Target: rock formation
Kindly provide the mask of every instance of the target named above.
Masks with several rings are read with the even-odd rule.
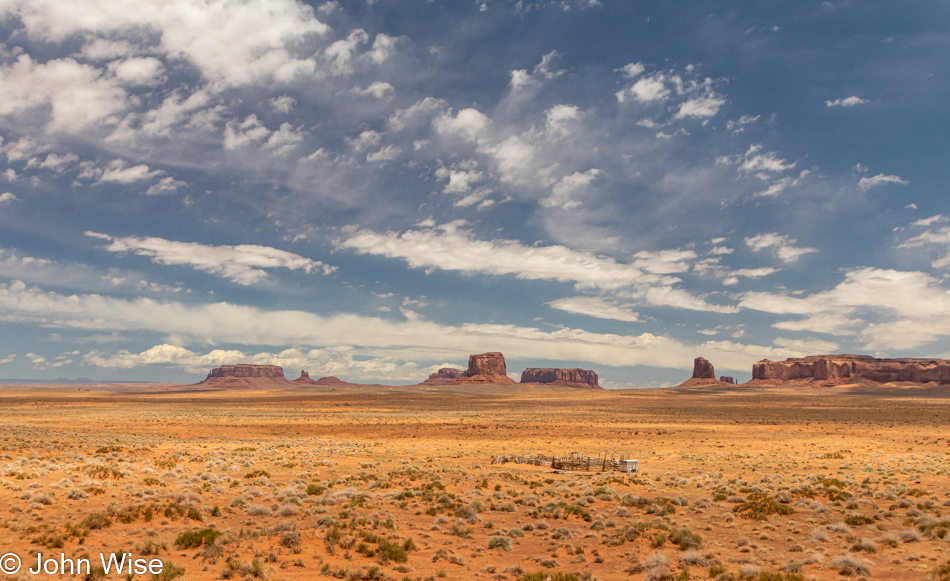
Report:
[[[464,375],[456,379],[452,384],[467,384],[471,383],[490,384],[501,384],[516,383],[507,374],[505,360],[503,354],[499,352],[490,352],[488,353],[470,355],[468,368]]]
[[[730,377],[724,376],[717,380],[713,364],[709,361],[702,357],[695,357],[694,362],[692,377],[688,380],[675,387],[681,388],[704,387],[725,387],[732,385],[734,380]]]
[[[729,376],[720,376],[719,381],[722,382],[732,384],[736,384],[736,380],[733,377]]]
[[[713,364],[701,356],[694,359],[694,365],[692,378],[697,379],[714,379],[716,378]]]
[[[573,369],[547,368],[529,368],[523,371],[520,383],[552,384],[585,389],[602,389],[598,384],[598,376],[594,371],[577,368]]]
[[[950,360],[918,358],[896,359],[880,359],[863,355],[822,355],[800,358],[792,358],[779,362],[763,360],[753,364],[753,380],[760,380],[764,383],[777,383],[794,380],[811,380],[835,383],[844,383],[861,380],[875,382],[910,382],[923,383],[934,382],[942,384],[950,384]]]
[[[310,378],[308,371],[301,370],[301,374],[299,378],[292,380],[296,383],[300,383],[311,384],[315,382]]]
[[[465,373],[465,371],[461,369],[445,367],[447,368],[441,368],[436,372],[431,374],[421,385],[447,385],[451,384]]]
[[[291,383],[284,375],[282,367],[273,365],[236,364],[238,365],[225,365],[211,370],[205,380],[199,383],[226,386],[249,386],[256,384]]]

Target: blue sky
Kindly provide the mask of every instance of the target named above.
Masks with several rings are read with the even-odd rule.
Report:
[[[266,363],[359,381],[414,383],[444,364],[464,366],[468,353],[502,350],[513,373],[529,366],[578,366],[598,371],[606,387],[659,386],[684,380],[698,354],[744,381],[754,361],[833,352],[947,357],[950,350],[950,210],[947,206],[950,73],[950,7],[941,1],[851,2],[414,1],[174,0],[0,0],[0,377],[195,381],[217,364]]]

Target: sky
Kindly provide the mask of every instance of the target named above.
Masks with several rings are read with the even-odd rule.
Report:
[[[660,387],[688,379],[694,356],[707,357],[722,374],[749,380],[754,361],[830,353],[863,353],[887,357],[950,357],[950,66],[950,5],[940,1],[683,2],[618,0],[351,1],[237,0],[0,0],[0,378],[197,381],[219,364],[277,364],[293,379],[300,369],[357,382],[416,383],[441,366],[465,367],[469,353],[502,351],[515,378],[525,367],[579,367],[596,370],[607,388]]]

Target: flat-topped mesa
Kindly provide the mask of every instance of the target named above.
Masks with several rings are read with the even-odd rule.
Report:
[[[893,382],[937,383],[944,384],[950,383],[950,360],[920,358],[880,359],[864,355],[822,355],[799,358],[792,358],[779,362],[763,360],[753,364],[753,379],[769,382],[777,382],[797,380],[815,380],[835,382],[842,380],[863,380],[882,383]]]
[[[516,383],[507,374],[506,364],[503,354],[499,352],[490,352],[488,353],[470,355],[468,369],[463,375],[455,380],[452,384],[467,384],[471,383],[488,384],[499,384]]]
[[[283,367],[271,365],[236,364],[238,365],[225,365],[211,370],[206,379],[219,378],[257,378],[284,379]]]
[[[258,386],[277,384],[291,385],[293,382],[285,378],[282,367],[273,365],[236,364],[238,365],[225,365],[211,370],[205,380],[199,382],[199,384],[231,388],[251,388]]]
[[[594,371],[577,368],[573,369],[547,368],[529,368],[523,371],[520,383],[532,383],[557,385],[585,389],[602,389],[598,383],[598,376]]]
[[[451,384],[465,373],[465,370],[447,367],[445,368],[441,368],[436,372],[432,373],[421,385],[447,385]]]
[[[716,379],[714,365],[709,361],[702,357],[696,357],[694,360],[694,365],[692,377],[694,379]]]

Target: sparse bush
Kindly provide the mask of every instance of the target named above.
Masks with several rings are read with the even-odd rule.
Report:
[[[761,521],[766,521],[768,516],[777,514],[782,515],[791,515],[795,511],[789,506],[779,503],[766,493],[754,492],[749,494],[747,500],[733,509],[733,512],[746,518]]]
[[[80,523],[83,528],[90,530],[94,530],[103,529],[111,526],[112,522],[104,511],[97,511],[90,514]]]
[[[202,544],[211,545],[222,533],[212,528],[189,531],[179,534],[173,544],[183,550],[200,547]]]
[[[501,536],[491,536],[488,540],[487,545],[489,549],[501,548],[506,551],[511,551],[511,540],[509,537]]]
[[[870,564],[865,560],[850,554],[834,558],[831,563],[831,567],[839,571],[840,575],[870,575]]]

